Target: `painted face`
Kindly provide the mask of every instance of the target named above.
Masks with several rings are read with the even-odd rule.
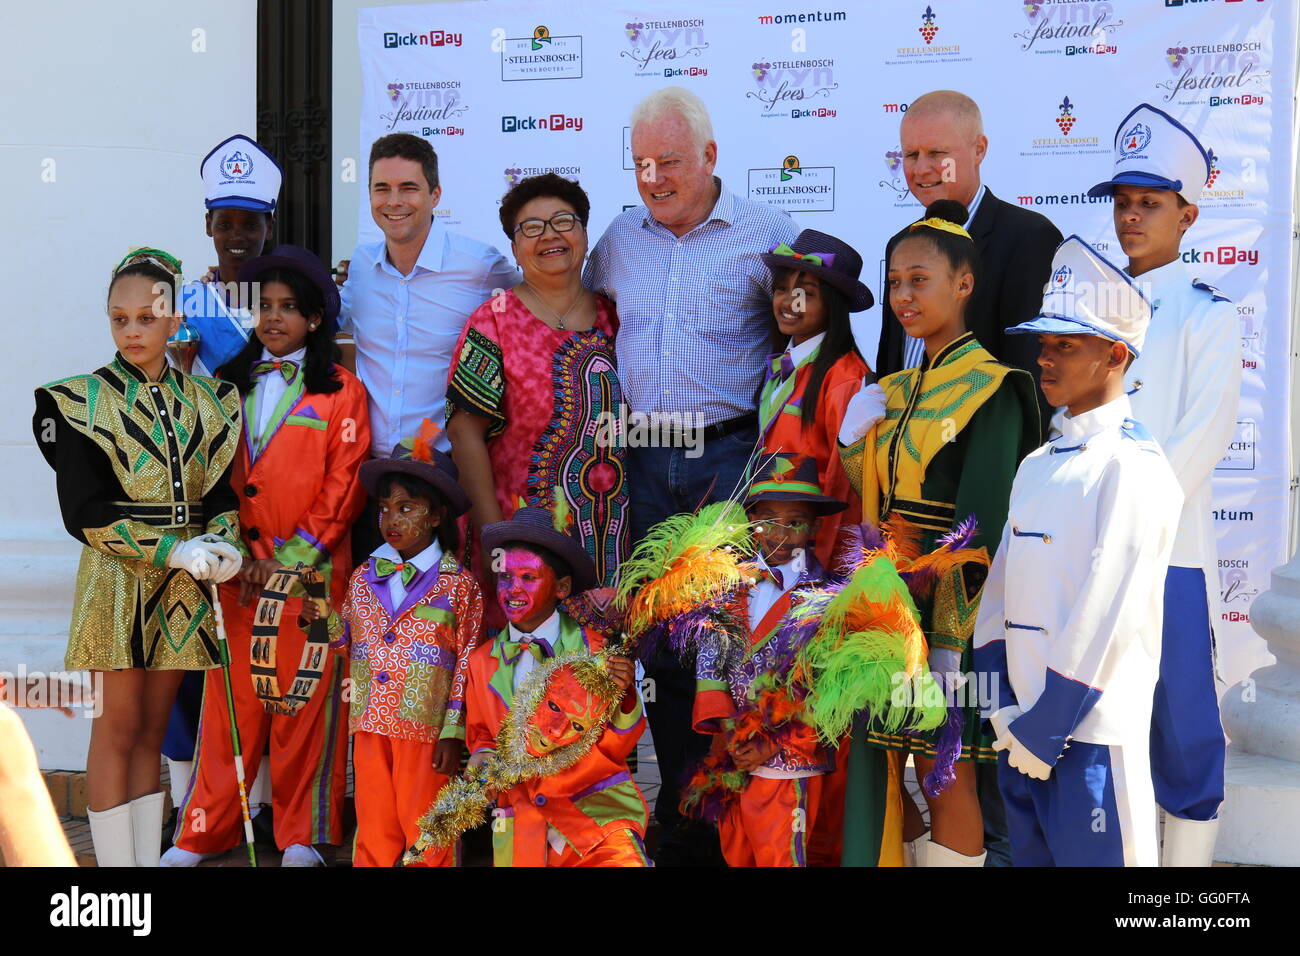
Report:
[[[1113,198],[1113,215],[1116,235],[1122,249],[1132,262],[1145,265],[1147,261],[1162,263],[1171,261],[1177,257],[1182,235],[1197,218],[1197,207],[1189,205],[1179,208],[1177,194],[1170,190],[1147,189],[1139,186],[1116,186]]]
[[[819,522],[811,507],[801,502],[785,501],[761,501],[748,511],[750,520],[759,524],[754,536],[759,553],[769,566],[783,565],[793,559],[797,552],[805,550],[815,536]]]
[[[790,336],[797,345],[826,329],[826,312],[820,279],[808,273],[786,269],[774,282],[773,297],[773,313],[781,333]]]
[[[900,144],[903,154],[903,167],[909,190],[922,205],[928,207],[938,199],[953,199],[969,206],[979,188],[979,167],[987,150],[987,137],[977,133],[969,123],[962,123],[947,112],[942,110],[906,115],[900,123]]]
[[[440,199],[441,187],[431,189],[419,162],[399,157],[390,157],[376,160],[371,170],[369,192],[372,216],[390,243],[399,244],[412,241],[425,235],[430,227],[433,213]]]
[[[249,210],[230,208],[220,208],[209,211],[206,216],[206,234],[213,238],[221,277],[226,281],[233,281],[241,264],[260,255],[273,232],[273,217],[267,213]]]
[[[541,235],[534,238],[526,237],[521,230],[516,232],[512,241],[512,251],[526,278],[544,276],[557,276],[581,269],[587,252],[588,238],[586,231],[571,204],[559,198],[543,196],[532,200],[521,207],[516,217],[515,226],[528,220],[539,220],[547,223],[556,215],[569,214],[573,219],[572,229],[558,233],[553,225],[546,225]]]
[[[379,499],[378,508],[381,536],[405,559],[412,558],[428,548],[432,543],[434,531],[442,519],[441,509],[435,510],[431,503],[423,498],[412,498],[404,488],[394,484],[387,495]]]
[[[1037,360],[1041,370],[1040,382],[1043,394],[1053,407],[1071,407],[1083,402],[1099,404],[1105,389],[1107,377],[1116,362],[1123,363],[1127,354],[1110,341],[1099,336],[1079,335],[1039,334],[1040,352]]]
[[[260,295],[257,312],[258,322],[256,333],[265,348],[277,357],[290,354],[303,346],[310,326],[321,321],[319,316],[308,318],[302,314],[292,289],[285,283],[274,281],[260,284]]]
[[[550,617],[559,601],[568,596],[571,585],[570,577],[557,578],[555,572],[539,555],[522,548],[506,548],[500,557],[497,575],[497,594],[499,604],[507,620],[523,633],[530,633]]]
[[[563,667],[553,673],[547,687],[546,695],[528,721],[526,732],[526,748],[532,756],[543,756],[574,742],[603,717],[602,701],[580,684],[569,667]]]
[[[144,371],[149,378],[156,379],[165,365],[165,348],[167,340],[179,327],[179,316],[167,314],[170,303],[166,295],[160,296],[153,279],[143,276],[127,276],[113,283],[108,302],[108,315],[115,345],[127,361]]]
[[[963,330],[962,310],[973,289],[974,278],[971,273],[954,270],[946,257],[926,237],[913,237],[899,242],[890,257],[887,283],[890,305],[908,335],[924,339],[937,335],[954,338]]]
[[[684,235],[707,217],[714,203],[713,173],[717,156],[717,145],[712,140],[702,146],[695,142],[688,123],[679,115],[672,113],[641,123],[633,129],[631,141],[638,192],[646,206],[655,219],[678,236]]]

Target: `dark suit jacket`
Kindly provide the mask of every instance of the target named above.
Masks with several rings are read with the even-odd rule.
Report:
[[[1030,371],[1037,384],[1039,371],[1036,361],[1039,349],[1036,335],[1005,335],[1003,330],[1035,317],[1041,308],[1043,289],[1048,280],[1053,253],[1063,238],[1058,228],[1042,214],[1001,201],[988,188],[969,230],[981,257],[980,273],[966,311],[966,327],[1000,362]],[[881,377],[902,369],[905,333],[889,305],[887,288],[882,291],[882,325],[874,372]],[[906,228],[893,236],[887,245],[886,260],[893,246],[907,234]],[[1038,396],[1045,424],[1051,413],[1039,390]]]

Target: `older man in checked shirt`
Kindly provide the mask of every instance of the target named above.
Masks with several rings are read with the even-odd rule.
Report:
[[[627,210],[614,220],[591,252],[584,284],[616,302],[621,325],[616,342],[619,377],[631,411],[695,429],[692,433],[652,429],[666,448],[629,447],[627,457],[632,537],[636,540],[663,518],[733,494],[743,480],[745,467],[757,442],[757,397],[773,341],[770,274],[758,257],[776,244],[793,242],[799,229],[783,210],[732,194],[713,173],[718,152],[707,110],[700,98],[680,87],[666,87],[649,96],[633,111],[631,145],[643,207]],[[662,864],[699,861],[702,855],[720,859],[715,833],[684,821],[677,809],[682,775],[707,749],[709,739],[691,731],[694,675],[667,657],[647,666],[655,688],[647,697],[647,710],[662,781],[654,815],[664,830],[655,859]]]

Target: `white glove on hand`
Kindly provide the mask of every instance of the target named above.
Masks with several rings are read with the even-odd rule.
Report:
[[[1038,780],[1048,780],[1053,768],[1039,758],[1015,737],[1012,731],[1008,730],[994,742],[994,750],[1008,749],[1008,764],[1023,774]]]
[[[1004,748],[999,745],[1009,736],[1008,732],[1009,726],[1023,712],[1019,706],[1007,705],[993,712],[988,718],[993,731],[995,742],[993,746],[996,751]]]
[[[213,554],[210,544],[197,539],[178,542],[167,557],[167,566],[186,571],[196,580],[208,580],[220,562],[218,556]]]
[[[961,653],[952,649],[930,647],[928,655],[928,664],[932,677],[945,692],[945,706],[952,706],[959,703],[956,699],[956,693],[967,683],[967,677],[961,671]]]
[[[216,566],[210,574],[208,578],[218,584],[226,582],[235,576],[242,566],[243,558],[237,549],[227,541],[212,533],[206,533],[193,540],[205,543],[218,560]]]
[[[886,396],[881,387],[875,383],[867,385],[864,378],[864,386],[849,400],[839,433],[838,440],[840,444],[847,447],[862,439],[873,426],[886,416]]]

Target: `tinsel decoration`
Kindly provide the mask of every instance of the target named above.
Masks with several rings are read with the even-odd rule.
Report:
[[[464,832],[483,821],[491,801],[489,793],[500,793],[525,780],[555,775],[580,761],[603,735],[607,720],[623,695],[605,668],[606,659],[614,652],[607,648],[590,655],[580,651],[551,658],[531,669],[516,692],[496,740],[497,748],[477,769],[447,782],[418,823],[421,835],[402,857],[403,866],[418,862],[430,846],[449,846]],[[561,668],[569,668],[577,682],[601,704],[589,727],[574,741],[539,757],[528,751],[528,729],[536,710],[546,702],[549,682]]]

